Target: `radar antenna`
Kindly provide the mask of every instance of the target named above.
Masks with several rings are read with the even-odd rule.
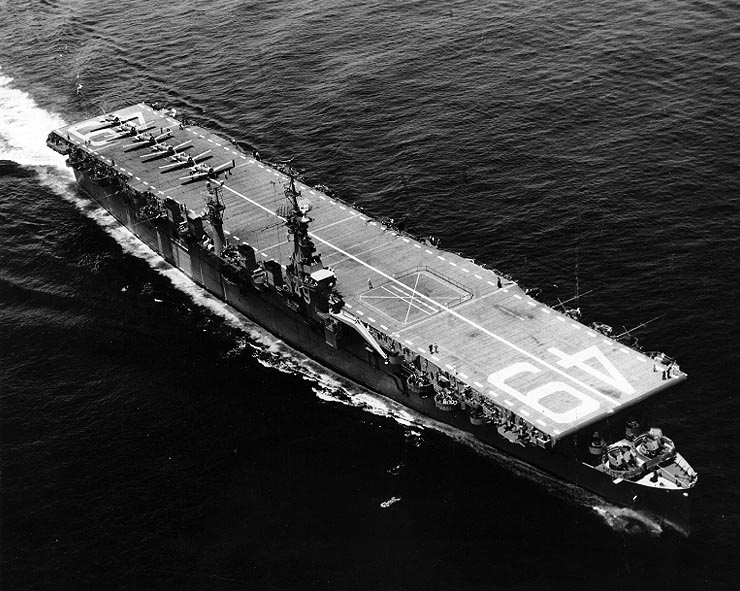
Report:
[[[631,333],[665,316],[665,313],[657,316],[645,322],[639,324],[629,329],[623,326],[623,332],[613,337],[616,340],[635,349],[640,349],[639,343],[639,339]]]

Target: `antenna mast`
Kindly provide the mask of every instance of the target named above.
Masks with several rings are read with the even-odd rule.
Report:
[[[576,308],[580,311],[579,296],[579,247],[577,246],[576,254],[575,275],[576,286],[575,287],[575,292]]]
[[[213,230],[213,234],[212,238],[215,252],[220,255],[227,244],[223,230],[223,214],[225,209],[225,205],[222,196],[222,183],[212,183],[207,180],[206,185],[207,192],[206,199],[206,209],[204,213]]]
[[[309,277],[314,270],[322,268],[320,257],[316,254],[316,248],[308,232],[309,223],[313,221],[308,214],[312,207],[310,202],[301,196],[301,192],[295,186],[296,171],[290,165],[290,160],[281,168],[289,177],[289,183],[284,192],[291,208],[285,212],[285,224],[293,238],[292,268],[296,279],[300,282]]]

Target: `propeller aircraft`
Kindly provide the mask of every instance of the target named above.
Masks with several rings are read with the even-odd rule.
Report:
[[[151,132],[145,135],[138,135],[132,139],[134,143],[122,146],[124,151],[130,151],[139,149],[143,147],[153,147],[159,145],[162,140],[169,138],[172,134],[169,129],[163,133],[155,137]]]
[[[105,139],[107,141],[114,141],[126,137],[137,137],[142,132],[146,131],[155,127],[155,122],[146,122],[138,126],[130,123],[125,123],[121,124],[114,129],[117,133]]]
[[[207,159],[212,157],[210,149],[195,156],[178,153],[168,156],[171,163],[159,167],[161,173],[165,173],[186,167],[194,167],[201,160]]]
[[[170,156],[170,157],[174,156],[179,152],[192,146],[192,140],[188,140],[175,146],[164,143],[155,143],[149,146],[151,150],[151,153],[140,156],[141,162],[146,162]]]
[[[232,160],[215,167],[210,167],[204,164],[198,164],[191,166],[189,175],[184,177],[180,177],[181,184],[185,184],[205,179],[215,179],[219,173],[235,168],[235,161]]]
[[[122,125],[126,123],[135,119],[138,119],[138,114],[127,118],[121,119],[118,115],[110,114],[106,114],[100,122],[102,124],[98,127],[94,128],[90,130],[90,133],[108,128],[115,127]]]

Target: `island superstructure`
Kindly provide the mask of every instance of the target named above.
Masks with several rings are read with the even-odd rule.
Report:
[[[647,355],[608,336],[607,329],[582,325],[569,311],[542,304],[503,274],[406,234],[313,187],[301,183],[288,165],[272,165],[207,129],[175,118],[174,113],[141,103],[54,130],[46,143],[67,157],[80,186],[138,238],[210,292],[301,351],[361,385],[476,436],[480,440],[563,479],[575,483],[616,503],[649,511],[681,531],[688,532],[690,500],[697,476],[667,436],[646,422],[654,395],[687,377],[667,355]]]

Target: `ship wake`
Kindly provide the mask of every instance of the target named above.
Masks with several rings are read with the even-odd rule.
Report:
[[[659,522],[651,518],[647,515],[639,512],[632,509],[605,504],[601,505],[593,505],[593,509],[611,529],[618,532],[633,535],[647,535],[653,537],[658,537],[663,533],[663,529]]]
[[[73,176],[64,159],[46,146],[46,137],[49,131],[66,125],[62,118],[39,107],[28,94],[13,87],[12,79],[0,73],[0,157],[34,169],[40,181],[92,219],[128,253],[146,261],[156,272],[168,278],[177,289],[187,294],[195,304],[222,318],[227,324],[240,332],[227,356],[236,357],[248,352],[264,366],[289,374],[301,376],[311,384],[312,391],[320,401],[357,408],[377,416],[391,419],[403,426],[409,445],[421,445],[425,428],[435,430],[493,460],[518,476],[534,481],[552,495],[584,507],[593,508],[609,527],[621,532],[661,534],[660,526],[643,515],[632,510],[604,505],[601,499],[483,444],[471,435],[419,414],[396,402],[371,392],[330,372],[320,365],[287,345],[192,282],[184,273],[170,265],[136,238],[129,230],[119,224],[108,212],[78,190]]]
[[[0,159],[11,160],[22,165],[41,168],[50,167],[64,173],[66,179],[73,180],[72,175],[65,166],[63,157],[49,149],[45,143],[48,132],[65,124],[60,116],[41,109],[27,93],[12,86],[13,79],[0,72]]]

